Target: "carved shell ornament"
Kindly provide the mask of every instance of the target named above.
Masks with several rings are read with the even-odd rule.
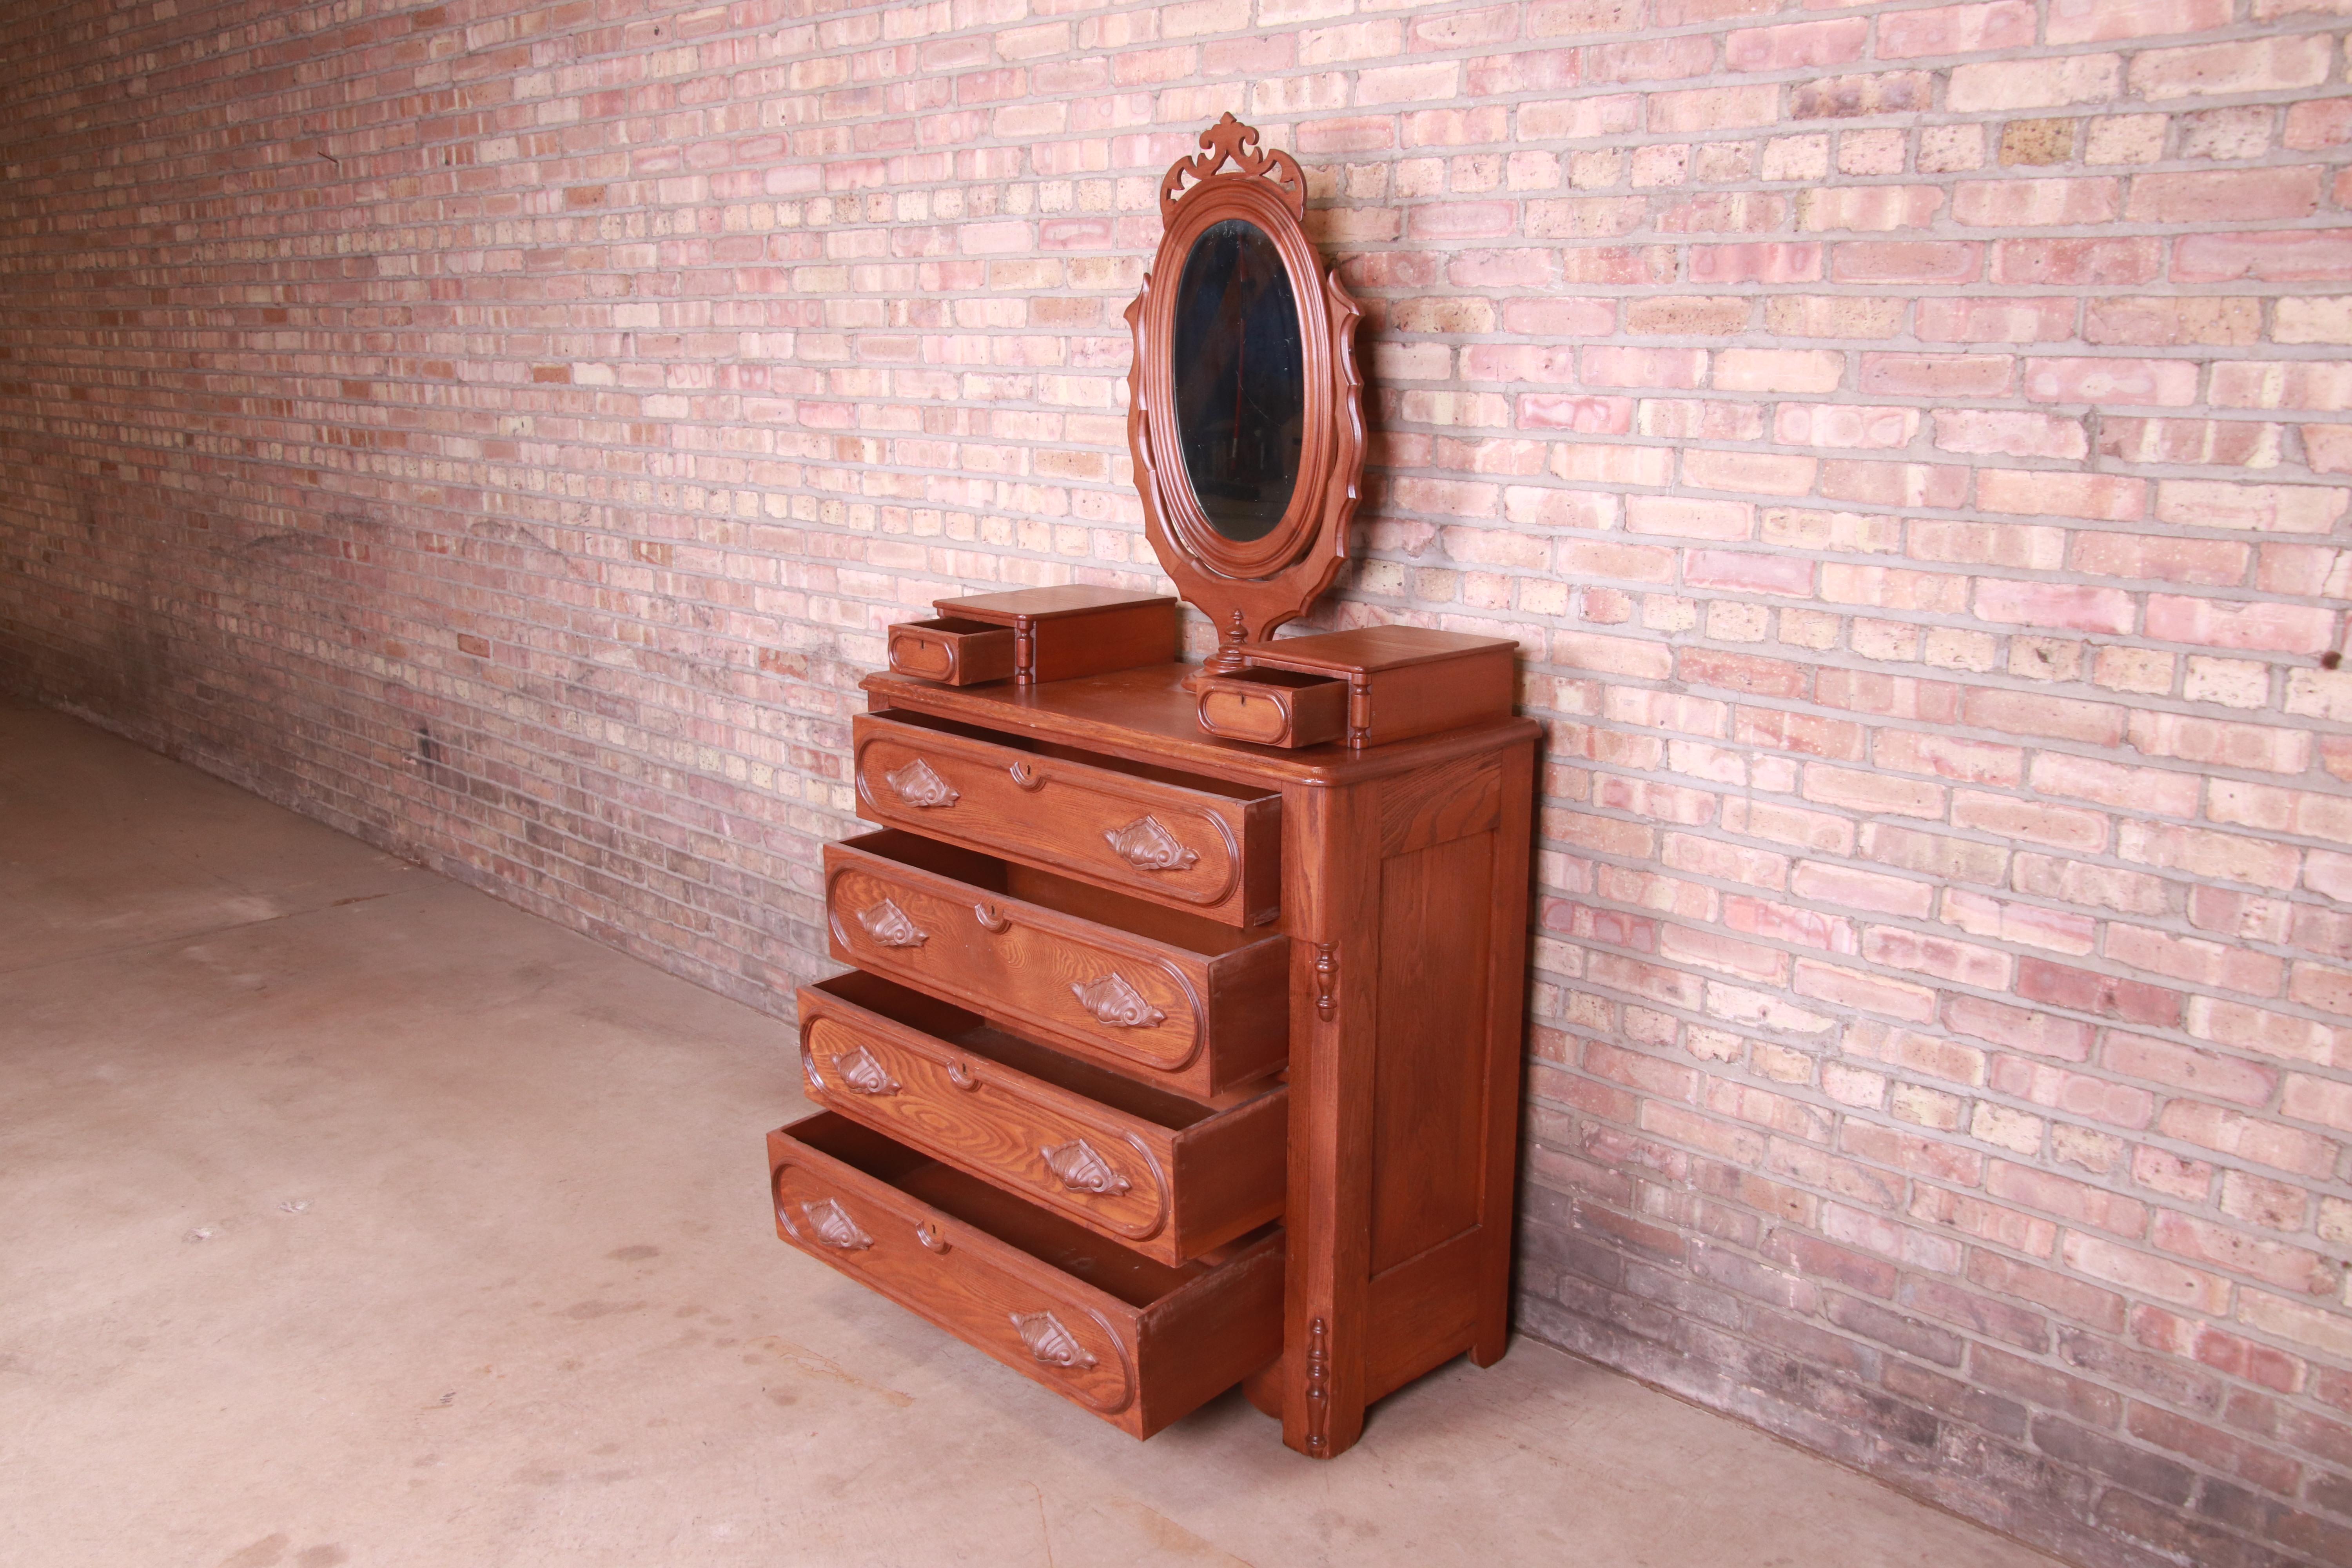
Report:
[[[856,1092],[870,1096],[881,1096],[894,1093],[901,1087],[866,1047],[861,1044],[850,1052],[833,1058],[834,1066],[844,1082]]]
[[[1225,112],[1218,121],[1202,133],[1199,144],[1207,151],[1174,163],[1162,178],[1159,197],[1163,222],[1184,193],[1184,180],[1204,181],[1219,173],[1230,162],[1241,175],[1265,175],[1283,194],[1295,216],[1304,216],[1305,189],[1303,174],[1295,158],[1281,150],[1260,150],[1258,131]]]
[[[873,1247],[873,1238],[863,1231],[847,1211],[837,1200],[827,1198],[802,1205],[803,1212],[817,1238],[828,1246],[844,1250],[862,1250]]]
[[[1067,1188],[1114,1197],[1129,1190],[1131,1184],[1105,1160],[1101,1154],[1082,1137],[1058,1146],[1041,1148],[1039,1152],[1049,1169]]]
[[[1033,1357],[1040,1363],[1066,1369],[1085,1369],[1097,1365],[1097,1360],[1049,1310],[1030,1314],[1012,1313],[1007,1316]]]
[[[887,898],[857,913],[855,918],[872,939],[884,947],[902,949],[919,946],[928,940],[928,934],[919,929],[895,902]]]
[[[1078,1001],[1097,1022],[1114,1027],[1155,1027],[1166,1021],[1166,1014],[1155,1006],[1114,970],[1086,984],[1073,984],[1070,988]]]
[[[884,773],[885,781],[904,803],[916,808],[940,808],[954,805],[961,795],[919,756],[900,767]]]
[[[1150,872],[1184,871],[1198,863],[1199,856],[1183,845],[1152,816],[1147,815],[1114,830],[1106,830],[1102,835],[1112,849],[1121,858],[1138,869]]]

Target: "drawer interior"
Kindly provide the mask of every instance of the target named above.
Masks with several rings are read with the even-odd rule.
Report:
[[[957,617],[940,617],[898,624],[908,629],[956,636],[975,635],[1003,630],[988,623]]]
[[[913,1197],[1136,1308],[1146,1308],[1192,1283],[1274,1227],[1269,1226],[1178,1268],[1159,1263],[835,1113],[821,1112],[784,1129],[789,1137]]]
[[[1213,921],[897,829],[884,829],[846,840],[844,847],[1041,907],[1213,957],[1268,940],[1265,930],[1228,927]]]
[[[1087,1063],[992,1026],[977,1015],[862,971],[853,971],[813,986],[848,1004],[932,1037],[956,1051],[995,1063],[1087,1098],[1117,1111],[1173,1131],[1181,1131],[1268,1091],[1264,1082],[1227,1092],[1205,1102],[1183,1098]]]
[[[1344,690],[1347,682],[1340,678],[1276,668],[1253,667],[1215,678],[1221,683],[1270,689],[1279,692],[1292,692],[1307,689],[1337,688]]]
[[[1237,801],[1252,801],[1271,796],[1278,793],[1256,786],[1102,754],[1063,744],[1040,742],[1034,738],[989,730],[906,710],[892,710],[876,716],[898,726],[982,742],[1004,751],[1078,763],[1099,769]]]

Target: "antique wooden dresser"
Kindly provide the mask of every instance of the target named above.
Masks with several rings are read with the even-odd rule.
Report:
[[[1075,587],[942,602],[938,618],[897,626],[852,737],[857,810],[877,827],[824,851],[831,953],[856,969],[799,993],[807,1092],[824,1110],[769,1138],[776,1224],[783,1238],[1136,1436],[1146,1437],[1240,1381],[1300,1453],[1328,1458],[1358,1439],[1367,1404],[1460,1353],[1491,1364],[1507,1342],[1536,725],[1511,715],[1512,645],[1405,627],[1273,639],[1329,579],[1328,534],[1352,513],[1361,426],[1323,442],[1255,439],[1257,458],[1223,425],[1187,475],[1139,426],[1139,485],[1157,470],[1153,541],[1170,557],[1170,494],[1241,495],[1257,521],[1210,523],[1244,534],[1278,510],[1298,516],[1296,584],[1229,573],[1243,600],[1178,578],[1222,631],[1210,668],[1178,663],[1173,599]],[[1255,153],[1228,120],[1202,143],[1242,166],[1163,205],[1254,181],[1297,210],[1276,154]],[[1305,399],[1307,419],[1354,421],[1352,356],[1338,330],[1319,401]],[[1171,395],[1166,342],[1138,325],[1137,420]],[[1328,287],[1310,254],[1286,261],[1289,298]],[[1194,403],[1222,411],[1257,388],[1233,382]]]

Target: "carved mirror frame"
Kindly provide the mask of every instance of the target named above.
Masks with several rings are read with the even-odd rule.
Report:
[[[1352,343],[1361,309],[1322,262],[1303,228],[1304,175],[1290,153],[1258,148],[1259,132],[1227,113],[1199,138],[1203,153],[1177,160],[1162,179],[1158,197],[1165,232],[1139,293],[1125,313],[1133,335],[1129,436],[1150,542],[1178,591],[1217,626],[1220,644],[1203,668],[1215,674],[1242,667],[1241,648],[1270,640],[1276,627],[1303,614],[1328,587],[1348,555],[1349,526],[1359,503],[1364,446],[1360,375]],[[1211,524],[1187,474],[1173,390],[1172,346],[1181,279],[1193,243],[1213,225],[1231,217],[1245,220],[1267,235],[1281,258],[1299,314],[1305,399],[1300,461],[1288,508],[1267,534],[1246,542],[1227,539]]]

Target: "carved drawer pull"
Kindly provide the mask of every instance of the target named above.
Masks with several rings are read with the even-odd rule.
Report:
[[[870,1096],[886,1096],[898,1091],[902,1086],[892,1079],[882,1064],[862,1043],[850,1052],[833,1058],[834,1066],[845,1083],[858,1093]]]
[[[960,798],[960,794],[918,756],[898,769],[885,773],[884,778],[899,798],[908,805],[919,808],[951,807]]]
[[[1040,1153],[1050,1171],[1069,1189],[1114,1197],[1129,1190],[1131,1184],[1105,1160],[1083,1137],[1055,1147],[1041,1147]]]
[[[1155,1027],[1166,1021],[1166,1014],[1152,1005],[1115,970],[1089,983],[1071,984],[1071,991],[1084,1007],[1098,1023],[1114,1027]]]
[[[973,912],[976,920],[982,928],[993,933],[1000,933],[1008,929],[1011,922],[995,906],[983,901],[973,905]]]
[[[1041,789],[1046,782],[1045,778],[1024,762],[1015,762],[1007,769],[1012,779],[1021,789],[1033,792]]]
[[[951,1251],[951,1247],[933,1222],[924,1221],[916,1225],[914,1232],[917,1239],[927,1249],[936,1254],[944,1255]]]
[[[818,1239],[827,1246],[847,1251],[864,1250],[874,1246],[873,1238],[863,1231],[847,1211],[837,1200],[827,1198],[803,1205],[803,1212]]]
[[[1115,830],[1105,830],[1103,837],[1118,857],[1138,869],[1149,872],[1183,871],[1198,863],[1199,855],[1185,847],[1152,816],[1147,815]]]
[[[1072,1370],[1091,1368],[1098,1363],[1049,1310],[1032,1314],[1009,1313],[1009,1318],[1033,1356],[1042,1363]]]
[[[883,946],[893,948],[919,947],[929,937],[887,897],[856,915],[856,920],[872,939]]]
[[[947,1073],[950,1082],[958,1089],[975,1092],[980,1086],[980,1079],[969,1063],[958,1061],[950,1064]]]

